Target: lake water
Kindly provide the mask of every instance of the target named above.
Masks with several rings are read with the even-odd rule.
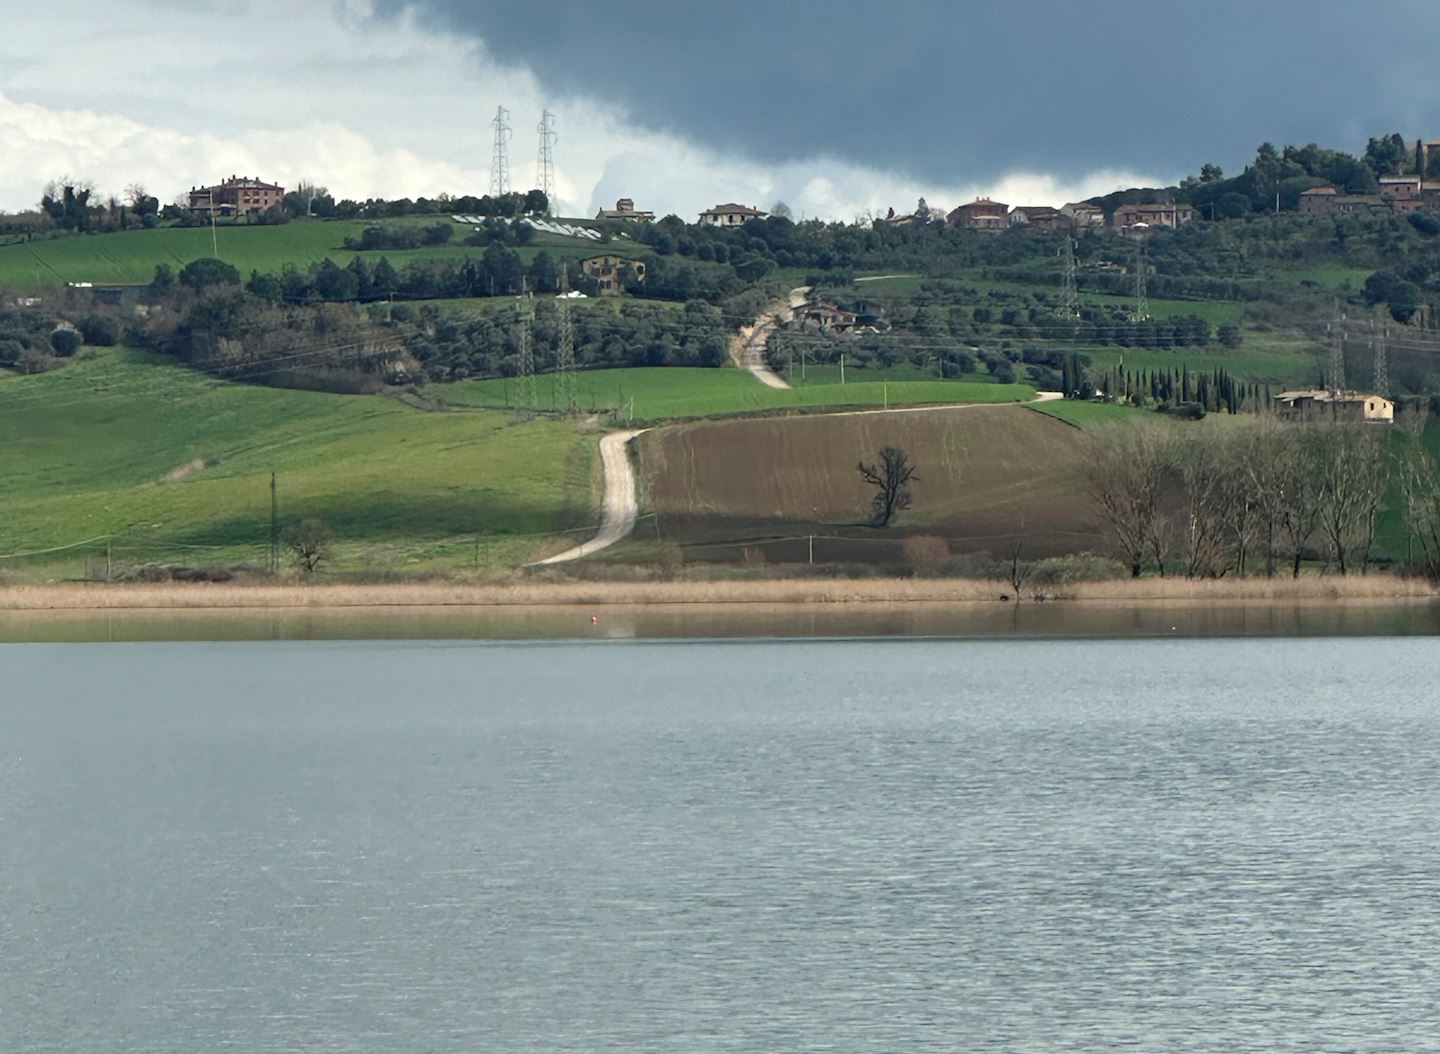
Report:
[[[1440,648],[1430,638],[1319,640],[360,643],[13,645],[0,650],[0,1050],[22,1052],[471,1052],[1382,1051],[1434,1049],[1440,1025]]]

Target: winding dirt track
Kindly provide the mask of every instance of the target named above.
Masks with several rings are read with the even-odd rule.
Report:
[[[589,541],[551,557],[536,562],[530,566],[546,566],[578,560],[611,546],[629,534],[634,526],[638,512],[636,479],[629,455],[629,443],[647,429],[636,429],[611,433],[601,438],[600,449],[604,479],[603,515],[599,532]]]
[[[793,317],[793,312],[805,304],[811,289],[807,285],[790,290],[787,299],[770,304],[751,325],[743,327],[731,341],[731,356],[736,365],[748,371],[761,383],[773,389],[790,389],[790,385],[770,368],[766,357],[767,345],[782,321]]]

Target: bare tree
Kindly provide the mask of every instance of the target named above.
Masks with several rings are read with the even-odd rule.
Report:
[[[1227,456],[1230,452],[1224,438],[1213,433],[1196,433],[1187,437],[1177,448],[1177,457],[1185,492],[1186,578],[1218,577],[1228,570],[1227,520],[1225,500],[1228,480],[1234,472]]]
[[[1101,522],[1118,555],[1131,570],[1132,577],[1139,578],[1146,563],[1153,559],[1163,577],[1168,535],[1168,524],[1161,508],[1162,488],[1171,463],[1168,439],[1152,427],[1134,426],[1098,433],[1090,440],[1085,474],[1086,488]]]
[[[307,518],[302,520],[291,529],[287,536],[287,545],[298,566],[308,574],[313,574],[322,561],[329,558],[331,551],[332,532],[324,522],[313,518]]]
[[[864,482],[877,489],[872,502],[873,523],[878,527],[888,527],[898,512],[911,507],[912,496],[908,484],[919,479],[909,461],[908,455],[902,448],[886,447],[878,451],[879,463],[858,462],[857,469]]]
[[[1418,436],[1412,436],[1398,462],[1399,482],[1403,498],[1408,550],[1406,563],[1413,567],[1417,566],[1433,581],[1440,581],[1440,463],[1424,446]]]
[[[1383,432],[1376,427],[1363,425],[1337,425],[1323,430],[1316,445],[1319,475],[1319,530],[1328,546],[1330,559],[1343,576],[1358,565],[1362,570],[1367,567],[1374,540],[1380,503],[1386,489],[1387,471]]]

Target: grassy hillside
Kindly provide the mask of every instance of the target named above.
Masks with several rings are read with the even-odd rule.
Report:
[[[746,372],[734,368],[700,369],[666,367],[592,371],[578,374],[577,389],[582,410],[616,410],[638,422],[802,409],[920,405],[935,403],[1002,403],[1033,399],[1034,390],[1027,385],[1001,385],[975,378],[962,381],[868,379],[876,371],[851,371],[848,384],[831,383],[834,373],[819,373],[815,383],[786,391],[765,388]],[[432,389],[430,395],[445,397],[452,405],[502,408],[519,404],[518,382],[512,379],[459,382]],[[540,409],[557,409],[561,396],[557,379],[550,374],[537,379],[537,399]],[[913,376],[912,371],[898,371],[903,376]]]
[[[597,438],[559,421],[516,424],[504,414],[426,414],[381,397],[347,397],[249,387],[221,382],[134,352],[120,350],[42,376],[0,378],[0,556],[62,547],[111,534],[117,561],[192,563],[264,562],[269,530],[269,473],[278,472],[282,521],[318,516],[332,526],[337,537],[337,566],[406,569],[466,565],[479,562],[513,564],[557,547],[555,532],[594,523],[598,515],[593,467]],[[103,543],[30,558],[0,560],[0,570],[47,568],[69,576],[103,553]]]
[[[214,255],[211,229],[207,228],[164,228],[95,235],[73,236],[0,246],[0,287],[19,289],[52,288],[70,282],[115,283],[148,283],[157,264],[166,263],[177,269],[190,261]],[[216,228],[215,239],[220,257],[247,275],[252,270],[278,273],[287,263],[302,269],[327,257],[342,265],[358,254],[343,249],[346,237],[359,237],[365,227],[378,225],[433,224],[445,218],[434,216],[381,221],[365,220],[343,221],[298,220],[281,226],[227,225]],[[363,253],[372,262],[385,255],[397,267],[412,259],[478,257],[484,250],[462,244],[471,229],[456,224],[453,242],[441,247]],[[607,251],[631,256],[634,247],[575,243],[546,237],[518,251],[527,261],[542,249],[557,259],[579,259]]]

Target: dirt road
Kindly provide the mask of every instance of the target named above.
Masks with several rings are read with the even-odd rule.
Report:
[[[629,443],[647,429],[636,429],[612,433],[603,437],[599,446],[603,472],[603,509],[601,526],[595,537],[588,542],[530,565],[543,566],[575,561],[607,548],[627,536],[634,527],[638,511],[636,481],[629,455]]]
[[[736,365],[753,374],[762,384],[775,389],[787,389],[792,387],[770,368],[766,356],[767,345],[781,322],[789,319],[794,311],[803,306],[807,301],[811,288],[804,285],[791,290],[786,299],[769,304],[751,325],[742,328],[731,343],[731,356]]]

